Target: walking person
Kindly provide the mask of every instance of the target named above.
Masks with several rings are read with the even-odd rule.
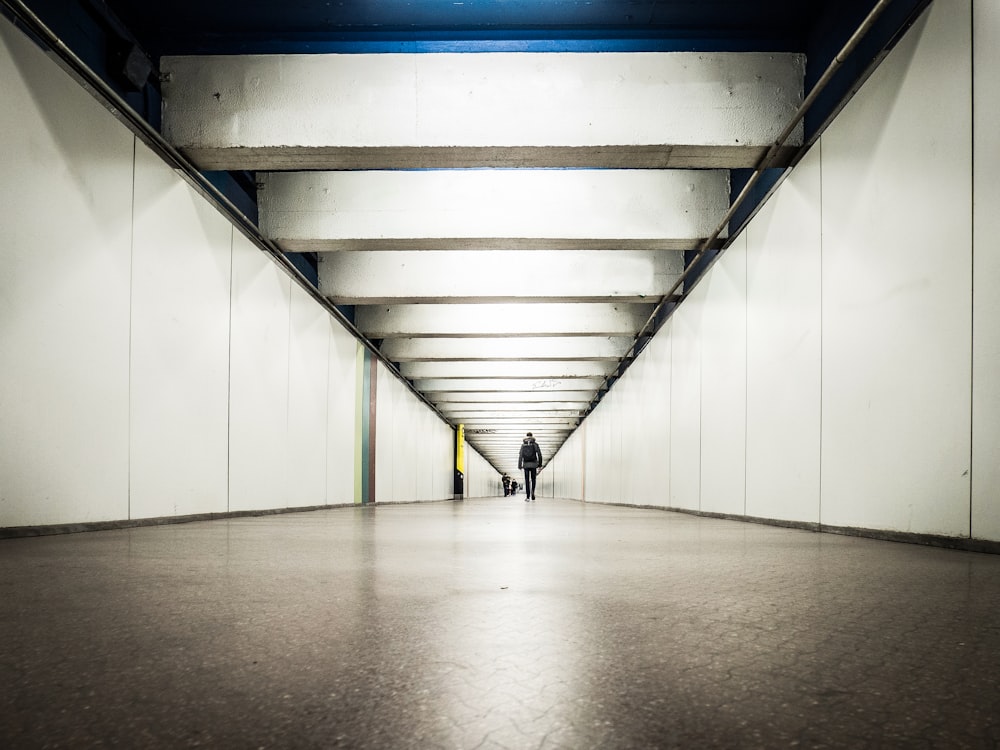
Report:
[[[526,498],[525,502],[534,501],[537,472],[542,463],[542,453],[531,432],[528,432],[522,443],[519,453],[518,468],[524,470]]]

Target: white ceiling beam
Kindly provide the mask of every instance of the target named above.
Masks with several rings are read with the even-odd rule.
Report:
[[[501,445],[521,442],[527,432],[531,432],[537,441],[541,444],[551,444],[564,441],[575,428],[567,427],[556,430],[530,429],[507,432],[485,433],[469,433],[469,441],[474,440],[483,445]]]
[[[449,421],[453,424],[460,424],[477,417],[484,419],[501,419],[505,418],[531,421],[532,417],[539,413],[526,409],[509,408],[496,411],[456,411],[448,414]],[[555,416],[561,416],[567,419],[583,416],[583,411],[579,409],[548,409],[544,414]]]
[[[516,378],[561,379],[605,377],[613,368],[613,363],[604,361],[575,362],[559,360],[551,362],[542,361],[466,362],[437,361],[433,362],[400,362],[400,372],[406,379],[473,378]]]
[[[535,428],[543,428],[547,427],[558,428],[575,429],[579,420],[577,418],[569,417],[536,416],[527,420],[512,417],[502,418],[468,418],[457,423],[465,425],[467,430],[493,430],[508,429],[522,432],[531,431]]]
[[[633,336],[646,322],[653,309],[654,304],[614,303],[456,304],[416,304],[359,306],[356,311],[355,325],[370,338],[381,339],[394,337],[495,336],[504,338],[518,336]]]
[[[391,304],[429,302],[601,301],[621,301],[641,302],[666,296],[683,272],[683,254],[676,251],[537,251],[531,252],[498,250],[490,252],[459,251],[375,251],[360,253],[324,253],[319,256],[319,290],[337,304]]]
[[[259,224],[263,233],[288,252],[321,252],[343,250],[607,250],[689,250],[714,231],[729,207],[729,172],[722,170],[471,170],[303,172],[258,173]]]
[[[503,402],[483,402],[472,404],[468,403],[452,404],[438,404],[439,411],[446,416],[452,414],[459,413],[494,412],[508,409],[520,411],[536,411],[549,413],[558,410],[573,410],[578,412],[586,409],[590,401],[581,401],[579,402],[523,402],[514,404]]]
[[[468,403],[481,403],[487,401],[499,403],[528,402],[590,402],[595,392],[584,390],[572,391],[487,392],[481,391],[470,392],[460,391],[456,392],[426,393],[429,400],[433,403],[438,405]]]
[[[742,52],[534,53],[481,53],[249,55],[161,57],[164,133],[168,139],[204,170],[249,170],[423,168],[487,166],[520,167],[751,167],[776,138],[802,100],[805,58],[799,54]],[[801,144],[801,126],[793,135],[790,145]]]
[[[420,391],[432,399],[436,393],[449,392],[463,392],[524,393],[549,393],[554,394],[561,391],[597,390],[604,382],[604,378],[542,379],[532,379],[528,378],[518,379],[440,379],[414,379]]]
[[[477,444],[487,446],[500,446],[510,444],[516,440],[519,444],[526,433],[524,430],[514,432],[478,433],[471,433],[469,440],[474,439]],[[571,432],[570,428],[559,430],[544,430],[540,429],[530,430],[539,444],[551,444],[566,437]]]
[[[381,353],[392,362],[445,360],[462,361],[487,360],[515,360],[522,361],[534,359],[549,360],[620,360],[627,352],[633,341],[628,337],[577,337],[499,338],[397,338],[387,339],[381,344]]]

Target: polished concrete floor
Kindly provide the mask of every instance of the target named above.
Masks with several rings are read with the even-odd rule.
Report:
[[[393,505],[1,541],[0,559],[0,748],[333,748],[943,748],[1000,747],[1000,557],[645,510],[518,497],[423,505]]]

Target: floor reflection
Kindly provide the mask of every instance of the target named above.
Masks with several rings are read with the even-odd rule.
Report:
[[[820,746],[995,745],[1000,739],[994,716],[1000,660],[1000,557],[834,536],[631,508],[498,498],[491,500],[362,508],[0,542],[0,669],[7,689],[0,696],[0,740],[5,747],[112,744],[134,746],[472,748]]]

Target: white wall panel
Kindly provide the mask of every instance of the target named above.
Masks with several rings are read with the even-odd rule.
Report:
[[[612,395],[612,402],[605,410],[607,429],[607,451],[605,459],[603,474],[606,482],[604,497],[607,502],[613,502],[626,496],[625,491],[625,476],[630,473],[629,468],[623,464],[623,413],[625,406],[625,391],[620,391]]]
[[[393,487],[393,498],[402,501],[412,501],[424,499],[419,489],[419,476],[427,459],[427,446],[421,446],[421,436],[427,433],[426,409],[404,385],[391,375],[389,381],[392,387],[394,408],[391,438],[394,444]]]
[[[233,281],[230,400],[230,510],[263,509],[287,506],[286,465],[287,461],[290,278],[260,250],[236,231],[233,246]]]
[[[376,502],[394,502],[394,468],[397,458],[395,454],[396,444],[393,433],[395,426],[395,414],[398,407],[395,390],[392,388],[393,380],[388,371],[379,363],[377,370],[376,433],[375,496]]]
[[[454,430],[443,421],[380,363],[378,368],[376,474],[376,502],[408,502],[449,499],[454,496]]]
[[[0,17],[0,158],[7,178],[0,181],[0,255],[0,361],[2,365],[0,397],[0,527],[120,519],[128,517],[128,391],[129,293],[133,136],[11,24]]]
[[[434,427],[428,441],[432,448],[429,458],[430,465],[433,469],[432,478],[432,499],[436,500],[452,498],[454,494],[454,445],[455,435],[454,430],[434,417]]]
[[[433,499],[433,482],[431,461],[421,459],[419,453],[424,449],[418,447],[414,460],[415,465],[413,473],[414,491],[414,500],[425,501]],[[411,403],[410,410],[416,428],[404,434],[408,436],[411,443],[419,443],[419,440],[413,440],[414,435],[426,435],[432,431],[435,418],[433,412],[407,391]]]
[[[971,227],[969,8],[968,0],[942,0],[932,5],[823,136],[823,342],[822,521],[827,524],[953,535],[969,533],[971,354]]]
[[[472,447],[466,442],[465,451],[466,470],[465,475],[465,496],[469,498],[489,498],[502,497],[502,486],[500,480],[500,474]],[[428,412],[433,418],[433,412]]]
[[[611,390],[587,418],[588,428],[588,438],[585,445],[584,464],[586,494],[585,499],[588,501],[605,502],[616,499],[608,496],[608,480],[607,473],[616,469],[607,465],[610,452],[610,431],[608,427],[608,409],[613,399]]]
[[[327,504],[328,408],[330,349],[330,314],[296,284],[291,284],[288,379],[288,448],[287,503],[291,508]]]
[[[819,522],[820,480],[821,229],[820,224],[820,145],[809,152],[752,221],[747,230],[748,299],[747,328],[747,514],[752,517]]]
[[[745,514],[746,430],[746,248],[744,233],[739,236],[711,269],[701,284],[705,292],[701,333],[701,403],[701,510],[719,513]]]
[[[130,489],[132,519],[227,511],[228,504],[228,428],[230,295],[233,226],[146,146],[136,145],[133,255],[132,270]]]
[[[972,535],[977,538],[1000,540],[1000,394],[1000,293],[1000,213],[996,210],[1000,202],[1000,181],[996,178],[1000,159],[1000,90],[993,72],[1000,68],[1000,4],[989,0],[975,0],[973,7],[974,97],[974,155],[974,249],[975,257],[974,334],[972,518]]]
[[[671,363],[670,432],[670,507],[696,510],[700,508],[701,456],[701,317],[705,286],[699,285],[672,316],[671,336],[672,340]]]
[[[546,496],[584,500],[584,460],[583,455],[588,419],[570,436],[553,457],[540,475],[539,486]]]
[[[640,391],[640,372],[635,363],[631,366],[616,385],[617,403],[611,414],[616,438],[618,457],[614,467],[615,473],[618,479],[618,491],[616,501],[632,504],[639,504],[643,478],[642,465],[635,452],[637,435],[649,427],[648,422],[643,416],[639,405]]]
[[[635,424],[641,425],[635,432],[637,438],[634,450],[636,466],[633,472],[642,477],[642,485],[637,500],[642,505],[666,506],[669,502],[670,414],[670,362],[672,340],[670,333],[671,324],[669,320],[640,355],[639,397]]]
[[[328,325],[329,347],[327,423],[327,488],[326,495],[328,504],[354,503],[356,381],[357,377],[357,355],[358,341],[334,320],[330,319]]]

